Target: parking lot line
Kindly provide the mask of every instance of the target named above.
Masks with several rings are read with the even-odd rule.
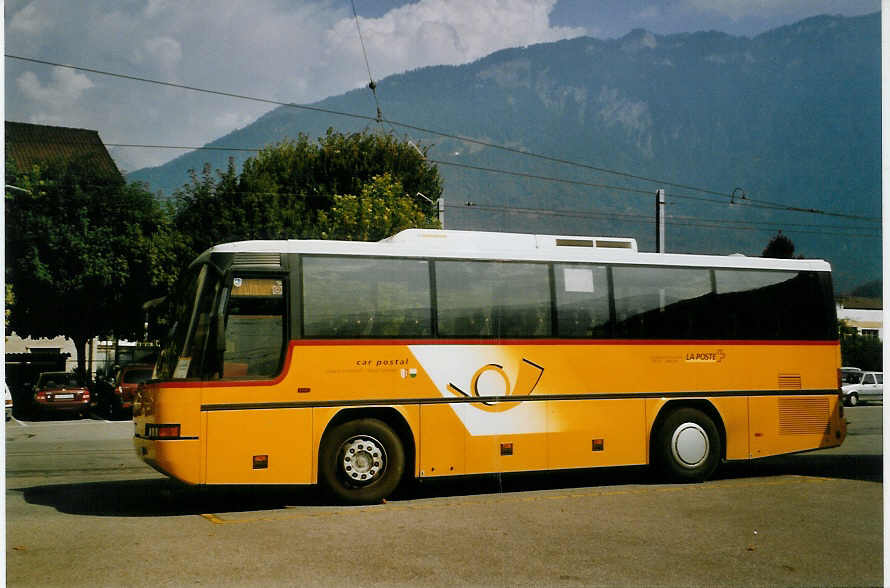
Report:
[[[264,522],[271,522],[306,518],[329,517],[380,511],[406,511],[431,510],[458,506],[491,504],[493,501],[499,503],[512,503],[535,502],[546,500],[562,500],[582,498],[628,495],[642,495],[654,493],[673,493],[735,488],[747,488],[812,483],[823,483],[836,480],[832,478],[796,475],[788,475],[779,480],[729,481],[721,481],[710,483],[624,489],[607,489],[544,495],[538,494],[522,496],[521,494],[514,495],[490,496],[484,499],[456,500],[449,500],[420,504],[407,504],[387,503],[357,508],[336,508],[320,510],[294,512],[298,507],[286,507],[291,512],[271,515],[237,518],[225,518],[218,514],[200,514],[204,519],[215,525],[234,525]]]

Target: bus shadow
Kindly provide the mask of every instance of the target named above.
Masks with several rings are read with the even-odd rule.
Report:
[[[314,486],[231,486],[189,487],[168,479],[153,478],[136,480],[95,482],[36,486],[9,491],[22,493],[27,504],[47,506],[67,514],[90,516],[135,517],[183,516],[222,512],[243,512],[281,509],[295,504],[308,506],[324,504]]]
[[[729,462],[721,468],[719,476],[726,479],[788,475],[809,476],[883,483],[883,455],[862,455],[806,453],[765,458],[748,462]]]
[[[290,507],[337,506],[336,502],[313,486],[229,486],[189,487],[165,478],[33,486],[19,490],[27,503],[51,507],[62,513],[89,516],[154,517],[275,510]],[[649,467],[638,466],[547,472],[491,474],[414,481],[404,484],[389,501],[398,502],[437,498],[585,488],[656,485],[666,483]],[[883,461],[881,455],[832,455],[802,454],[726,464],[718,470],[715,480],[726,480],[797,475],[876,482],[883,482]]]
[[[447,496],[457,496],[583,488],[612,487],[631,485],[639,486],[658,485],[668,483],[656,470],[647,466],[622,467],[571,470],[431,479],[409,485],[393,498],[409,500]],[[827,455],[815,453],[780,456],[744,462],[730,462],[722,465],[712,479],[717,480],[776,477],[791,475],[853,480],[883,483],[883,457],[879,455],[849,455],[843,454]]]

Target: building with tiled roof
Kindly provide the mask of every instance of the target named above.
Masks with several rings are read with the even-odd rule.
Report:
[[[68,160],[89,157],[96,169],[111,176],[122,177],[117,167],[99,136],[98,131],[92,130],[5,121],[5,140],[6,156],[11,159],[21,171],[43,162],[57,160]]]

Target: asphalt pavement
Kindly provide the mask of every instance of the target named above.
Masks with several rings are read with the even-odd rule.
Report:
[[[132,423],[99,420],[11,421],[6,426],[7,583],[12,586],[116,586],[121,584],[263,586],[389,586],[790,585],[822,586],[879,585],[883,583],[883,496],[882,407],[868,406],[846,409],[850,433],[842,448],[726,465],[706,484],[660,484],[646,468],[615,468],[567,472],[478,476],[412,484],[385,504],[363,507],[340,507],[311,487],[219,487],[203,489],[179,486],[142,464],[131,447]]]

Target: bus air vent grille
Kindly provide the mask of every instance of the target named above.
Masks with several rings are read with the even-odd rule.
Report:
[[[798,435],[827,434],[829,425],[829,398],[778,398],[779,424],[779,435]]]
[[[800,374],[778,374],[778,387],[780,390],[793,389],[802,389],[801,378]]]
[[[280,267],[281,263],[281,254],[273,252],[238,252],[234,254],[233,266],[245,266]]]

